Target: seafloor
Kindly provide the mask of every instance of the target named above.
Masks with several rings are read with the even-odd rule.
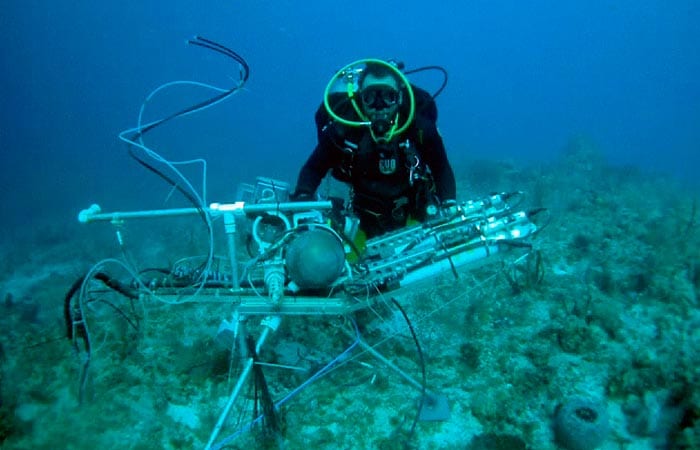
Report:
[[[334,369],[279,406],[277,432],[271,431],[271,420],[239,433],[252,418],[253,391],[245,388],[243,405],[235,405],[218,438],[232,438],[223,448],[350,449],[525,449],[586,448],[617,449],[700,449],[700,241],[698,195],[672,178],[608,165],[588,143],[573,141],[556,162],[527,169],[504,163],[475,162],[456,170],[462,201],[492,191],[522,190],[528,195],[525,207],[546,206],[551,219],[533,241],[534,251],[515,265],[516,253],[493,259],[490,264],[461,271],[457,279],[450,273],[395,297],[406,311],[422,345],[428,390],[446,395],[451,412],[448,421],[414,421],[421,392],[362,349],[345,355]],[[233,387],[240,364],[212,342],[220,322],[232,314],[227,304],[123,304],[121,312],[94,304],[91,367],[79,402],[81,357],[66,338],[62,301],[71,284],[95,262],[105,257],[125,258],[116,245],[111,224],[83,225],[75,235],[56,225],[18,232],[2,247],[2,303],[0,307],[0,447],[11,449],[127,449],[204,448]],[[348,317],[287,318],[264,348],[259,359],[295,368],[262,367],[273,401],[277,401],[355,342]],[[161,228],[143,223],[123,226],[127,259],[163,267],[182,257],[202,254],[202,238],[185,223],[176,220]],[[417,380],[422,378],[416,347],[401,315],[387,298],[355,317],[364,340]],[[577,431],[562,431],[562,415],[573,400],[589,402]],[[256,335],[258,322],[251,320],[249,330]]]

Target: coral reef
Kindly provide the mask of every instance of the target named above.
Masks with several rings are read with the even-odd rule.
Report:
[[[357,351],[343,364],[283,406],[285,448],[337,448],[339,442],[355,442],[346,448],[529,448],[543,450],[590,448],[613,449],[700,448],[700,300],[700,237],[697,231],[696,193],[667,178],[608,166],[590,142],[575,139],[558,162],[538,167],[516,168],[511,164],[486,164],[488,176],[473,180],[486,189],[491,178],[499,184],[488,189],[516,188],[531,193],[525,206],[548,206],[552,220],[535,242],[537,252],[514,266],[506,253],[502,262],[436,278],[429,286],[402,295],[400,299],[417,331],[425,357],[428,388],[447,396],[452,416],[448,422],[420,422],[410,437],[407,432],[415,416],[419,393],[370,355]],[[85,402],[79,406],[77,392],[80,362],[63,334],[61,298],[76,276],[96,258],[114,249],[112,232],[87,227],[74,239],[16,239],[12,246],[1,248],[3,299],[0,317],[1,378],[0,439],[4,448],[56,448],[55,442],[66,442],[73,448],[203,448],[234,384],[239,361],[211,344],[221,319],[231,317],[230,304],[165,305],[145,302],[132,305],[142,325],[137,334],[114,309],[91,305],[94,352]],[[272,397],[282,398],[351,344],[352,338],[343,331],[347,323],[337,318],[287,318],[260,354],[262,361],[294,368],[265,367]],[[416,377],[419,372],[414,344],[401,317],[383,306],[355,315],[366,340],[405,371]],[[199,246],[198,236],[187,234],[183,225],[127,229],[135,257],[151,268],[193,253]],[[241,434],[233,446],[254,448],[258,431]],[[226,433],[251,420],[247,410],[235,415],[242,423],[226,423]],[[486,166],[481,163],[462,172],[476,174]],[[589,398],[605,399],[606,408]],[[257,334],[257,324],[251,321],[250,332]]]

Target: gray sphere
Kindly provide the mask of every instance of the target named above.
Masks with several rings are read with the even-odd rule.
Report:
[[[299,287],[313,289],[327,287],[340,276],[344,267],[345,257],[343,246],[338,237],[328,230],[321,228],[317,228],[301,232],[289,245],[286,251],[286,262],[288,274],[291,280],[295,282]]]

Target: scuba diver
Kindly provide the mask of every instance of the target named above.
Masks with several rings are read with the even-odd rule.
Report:
[[[334,178],[349,185],[351,210],[360,219],[360,229],[369,238],[433,217],[443,208],[454,207],[456,195],[455,178],[436,124],[437,108],[433,97],[426,91],[411,84],[394,62],[371,59],[356,62],[343,68],[333,77],[326,90],[323,103],[315,114],[318,138],[318,144],[300,171],[295,191],[290,198],[296,201],[311,200],[322,180],[329,171]]]

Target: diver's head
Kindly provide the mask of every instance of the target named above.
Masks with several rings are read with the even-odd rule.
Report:
[[[395,124],[402,101],[401,83],[397,75],[391,68],[377,64],[368,64],[362,74],[359,84],[359,92],[362,106],[362,110],[369,120],[374,134],[378,136],[385,136]]]

